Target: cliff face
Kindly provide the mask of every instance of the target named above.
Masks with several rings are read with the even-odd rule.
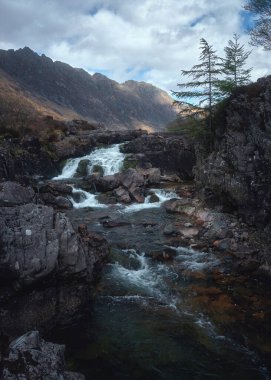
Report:
[[[270,223],[271,211],[271,76],[260,79],[255,83],[237,90],[230,100],[224,111],[221,123],[218,127],[214,151],[206,158],[198,162],[195,172],[197,184],[212,198],[219,200],[226,207],[236,211],[245,218],[246,222],[265,226]]]
[[[61,62],[54,62],[44,55],[40,56],[28,48],[16,50],[0,50],[0,69],[11,78],[19,84],[21,91],[42,103],[51,110],[57,111],[61,117],[69,118],[70,114],[74,114],[89,121],[103,124],[111,129],[136,128],[144,127],[159,130],[163,129],[165,125],[176,117],[176,111],[172,107],[172,100],[168,94],[160,89],[144,82],[128,81],[123,84],[118,83],[101,74],[90,75],[82,69],[78,69]]]

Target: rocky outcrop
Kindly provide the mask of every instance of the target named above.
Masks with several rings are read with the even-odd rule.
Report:
[[[109,246],[103,237],[93,233],[88,233],[83,225],[77,233],[64,213],[54,213],[53,208],[38,204],[28,203],[30,189],[21,186],[21,198],[10,195],[9,203],[14,207],[0,207],[0,283],[1,327],[7,334],[13,336],[33,327],[57,322],[61,319],[68,320],[81,307],[89,300],[89,292],[88,285],[94,281],[98,269],[109,253]],[[11,183],[2,184],[3,189],[7,188]],[[16,183],[17,191],[20,185]]]
[[[2,375],[0,370],[1,379],[6,380],[38,380],[42,379],[59,380],[84,380],[84,376],[78,373],[66,371],[64,355],[65,346],[47,342],[39,337],[39,331],[31,331],[16,339],[10,343],[7,354],[3,357],[3,366]]]
[[[0,145],[0,181],[12,180],[16,180],[23,182],[31,181],[32,177],[39,176],[46,178],[50,178],[58,174],[57,168],[49,154],[41,145],[39,139],[31,137],[26,137],[22,140],[18,139],[8,139],[2,141]]]
[[[122,151],[125,153],[133,153],[134,155],[133,159],[134,164],[144,168],[155,167],[160,168],[162,173],[176,173],[183,179],[192,179],[193,175],[192,170],[195,163],[195,157],[194,150],[184,138],[167,136],[155,135],[145,135],[131,141],[122,147]],[[131,156],[129,160],[132,160]]]
[[[65,138],[51,143],[50,148],[53,153],[55,157],[58,161],[67,159],[73,157],[79,157],[88,154],[93,148],[105,145],[109,145],[114,144],[121,143],[132,140],[137,137],[144,135],[148,132],[142,130],[124,131],[105,131],[99,130],[91,131],[87,128],[82,134],[80,131],[72,129],[72,133],[69,128],[65,137]]]
[[[204,188],[205,196],[214,202],[222,203],[229,211],[236,211],[249,223],[264,226],[270,223],[271,213],[271,76],[260,79],[255,83],[237,90],[231,98],[220,116],[221,121],[217,127],[214,151],[206,158],[199,157],[195,172],[198,188]]]

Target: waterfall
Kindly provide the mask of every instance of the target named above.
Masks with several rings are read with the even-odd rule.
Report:
[[[87,173],[90,174],[92,173],[95,166],[100,166],[102,170],[104,175],[111,175],[116,173],[120,171],[122,167],[125,155],[120,152],[120,144],[116,144],[106,148],[98,148],[89,154],[82,157],[69,159],[66,163],[63,169],[61,174],[53,178],[55,180],[69,179],[73,178],[76,174],[79,164],[83,159],[88,161],[87,169]]]

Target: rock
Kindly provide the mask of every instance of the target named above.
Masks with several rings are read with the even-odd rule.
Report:
[[[48,205],[52,206],[57,209],[69,209],[73,208],[73,206],[72,202],[68,199],[62,196],[55,196],[50,193],[45,193],[41,195],[41,198],[46,205]]]
[[[177,200],[170,200],[165,202],[164,205],[165,208],[168,213],[172,213],[185,214],[189,216],[193,215],[195,213],[196,209],[195,207],[191,205],[191,201],[186,199],[181,199]]]
[[[164,248],[163,250],[155,251],[152,252],[148,255],[152,257],[152,259],[159,261],[166,261],[173,260],[175,256],[176,258],[177,253],[176,250],[169,248]]]
[[[75,176],[83,177],[87,175],[88,174],[88,170],[89,160],[87,159],[83,159],[79,161],[78,166],[76,170],[76,174]]]
[[[94,251],[89,249],[89,243],[86,245],[75,232],[69,220],[64,214],[58,213],[54,214],[53,208],[28,204],[27,205],[19,206],[12,208],[0,208],[0,240],[1,246],[0,261],[1,281],[12,282],[17,281],[21,287],[38,282],[42,279],[56,272],[58,276],[62,278],[70,276],[74,276],[91,281],[93,274],[94,263],[99,260]],[[104,243],[103,247],[105,254],[108,253],[108,249]]]
[[[145,198],[143,192],[142,188],[137,187],[135,188],[132,187],[129,192],[130,196],[132,200],[137,202],[138,203],[144,203]]]
[[[101,177],[100,177],[94,182],[96,187],[98,191],[106,191],[113,190],[119,187],[121,183],[120,174],[116,174],[112,175],[109,175]]]
[[[1,246],[0,259],[0,286],[1,331],[10,336],[16,336],[34,327],[45,329],[64,324],[75,323],[90,307],[90,286],[97,278],[109,252],[109,247],[106,239],[102,236],[92,232],[88,232],[85,226],[81,226],[78,234],[73,228],[68,218],[63,214],[54,212],[51,207],[30,204],[11,208],[0,208],[0,242]]]
[[[39,337],[39,331],[30,331],[15,340],[9,345],[8,352],[3,362],[3,370],[1,378],[4,380],[14,380],[18,379],[23,380],[38,380],[42,379],[59,380],[67,380],[71,379],[76,380],[84,380],[84,376],[82,374],[65,371],[65,365],[64,354],[65,346],[47,342]]]
[[[0,183],[0,206],[13,206],[25,204],[34,202],[36,197],[35,198],[35,193],[33,189],[31,187],[27,187],[23,186],[16,182],[7,181],[7,182]]]
[[[179,231],[179,233],[183,236],[187,238],[191,238],[196,237],[199,233],[199,229],[194,227],[184,227],[186,228],[181,228]]]
[[[121,187],[115,189],[113,193],[113,194],[116,198],[118,202],[124,203],[129,204],[127,203],[131,203],[131,198],[128,191],[125,189]]]
[[[95,174],[97,175],[98,174],[101,176],[105,175],[104,174],[104,170],[102,166],[98,165],[94,165],[92,169],[92,174],[96,173]]]
[[[183,137],[164,137],[160,135],[150,134],[141,136],[124,145],[122,149],[124,153],[140,153],[145,155],[145,162],[150,162],[153,167],[160,168],[163,173],[173,173],[178,175],[182,179],[189,179],[193,178],[192,170],[195,163],[195,156],[193,148]]]
[[[129,190],[132,189],[139,187],[144,186],[145,183],[143,174],[138,171],[135,169],[128,169],[121,174],[121,182],[124,187]]]
[[[231,248],[232,243],[231,239],[225,238],[227,239],[217,240],[213,243],[213,247],[220,251],[229,251]]]
[[[220,122],[216,129],[216,132],[213,151],[207,156],[203,156],[199,149],[197,153],[197,164],[195,168],[195,177],[198,189],[209,190],[213,195],[211,204],[222,204],[226,210],[237,212],[249,225],[266,226],[270,224],[271,216],[271,133],[271,99],[270,95],[271,87],[271,75],[249,85],[236,90],[225,106],[220,115]],[[206,191],[201,193],[205,196]]]
[[[54,196],[63,195],[72,195],[73,191],[73,189],[71,185],[64,183],[56,181],[51,181],[53,182],[48,182],[44,185],[41,185],[38,190],[40,194],[41,193],[50,193],[54,195]]]
[[[57,175],[58,171],[49,154],[46,149],[41,146],[40,141],[36,138],[28,136],[23,139],[10,139],[6,140],[1,144],[0,151],[0,180],[7,181],[7,180],[24,182],[31,177],[36,176],[40,176],[46,178],[51,178]]]
[[[150,196],[149,202],[151,203],[155,203],[160,201],[159,197],[154,193],[153,192]]]
[[[142,174],[143,174],[145,182],[145,184],[150,185],[159,184],[160,182],[161,176],[161,172],[159,168],[151,168],[149,169],[142,169],[138,171]]]
[[[178,229],[172,224],[169,224],[165,226],[163,230],[164,235],[171,236],[177,236],[179,233]]]
[[[103,225],[103,227],[108,228],[113,228],[125,226],[130,225],[130,223],[129,222],[125,222],[117,220],[107,220],[102,223]]]

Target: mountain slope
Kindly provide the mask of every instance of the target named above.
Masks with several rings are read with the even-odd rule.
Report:
[[[77,69],[59,61],[54,62],[44,55],[40,56],[26,47],[17,51],[11,50],[0,50],[0,68],[12,80],[16,82],[20,89],[22,96],[29,97],[37,103],[48,109],[48,114],[57,113],[59,118],[70,119],[72,115],[102,124],[111,129],[136,128],[144,127],[156,130],[164,129],[165,125],[176,117],[176,111],[171,106],[172,100],[167,93],[149,84],[142,82],[130,81],[120,84],[101,74],[90,75],[82,69]],[[2,77],[0,72],[0,82]]]

